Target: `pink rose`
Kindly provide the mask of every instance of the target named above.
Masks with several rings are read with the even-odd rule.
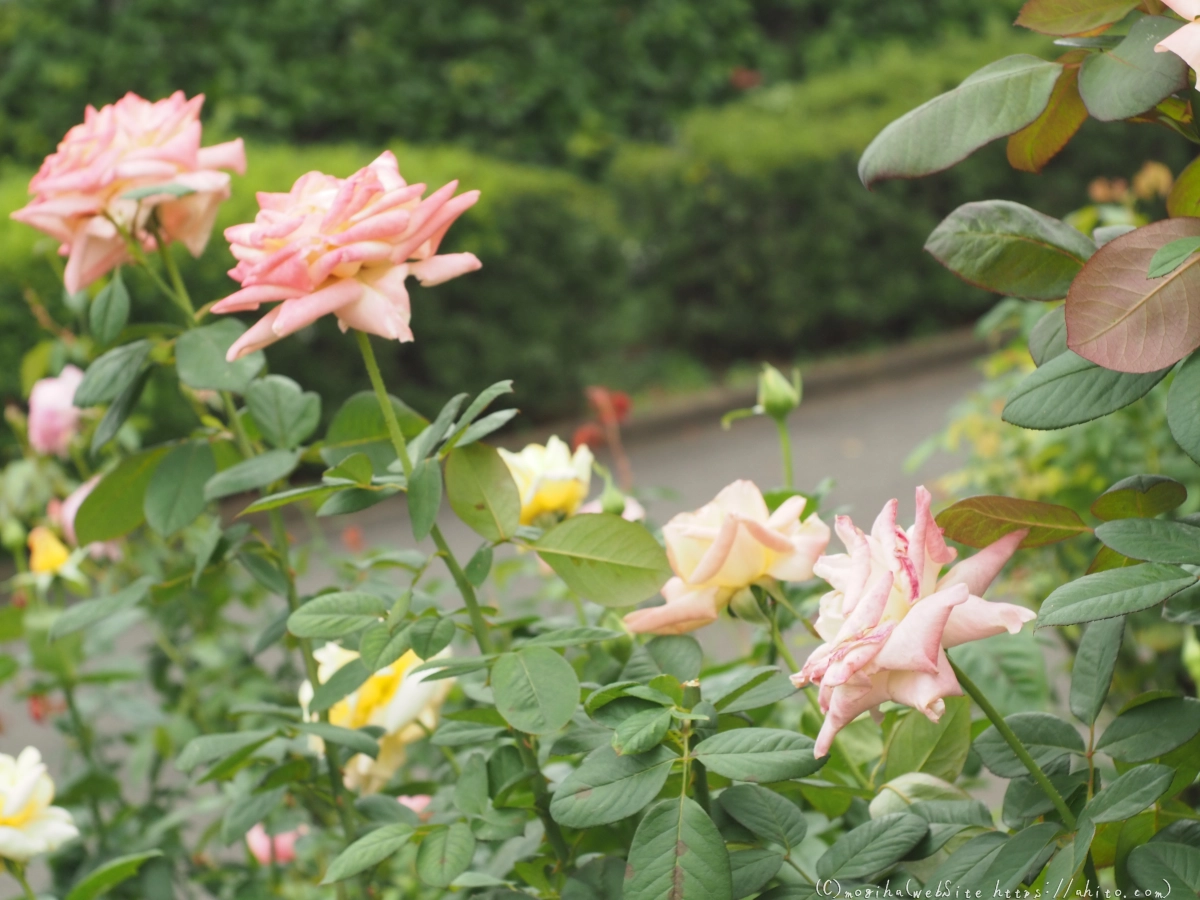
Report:
[[[1162,0],[1166,5],[1187,20],[1189,24],[1184,25],[1158,43],[1155,47],[1156,52],[1172,52],[1184,60],[1192,69],[1200,70],[1200,25],[1195,20],[1200,17],[1200,0]]]
[[[815,628],[825,642],[815,650],[792,680],[798,688],[810,683],[820,684],[819,702],[826,715],[813,752],[819,757],[828,753],[836,732],[862,713],[888,699],[918,709],[936,723],[945,708],[943,697],[962,695],[944,649],[1005,632],[1015,633],[1037,616],[1031,610],[1011,604],[986,601],[980,597],[1028,533],[1024,530],[1010,533],[941,575],[942,567],[953,560],[957,552],[947,546],[930,512],[931,494],[922,486],[916,491],[917,523],[906,532],[896,526],[897,500],[888,501],[868,536],[855,527],[848,516],[838,516],[835,528],[850,553],[821,556],[813,570],[834,588],[822,597]]]
[[[83,379],[83,372],[73,365],[66,365],[57,377],[44,378],[35,383],[32,389],[29,402],[28,435],[31,447],[39,454],[53,454],[63,458],[68,455],[69,445],[77,433],[81,411],[73,405],[75,391]]]
[[[424,818],[424,813],[432,801],[432,797],[428,795],[399,795],[396,800],[402,805],[413,811],[419,817]]]
[[[79,486],[63,501],[53,500],[48,504],[47,515],[51,522],[57,525],[72,546],[77,546],[77,539],[74,526],[76,516],[84,501],[99,482],[100,476],[96,475]],[[120,561],[123,555],[119,543],[116,541],[92,542],[87,548],[91,557],[98,560],[106,558],[115,562]]]
[[[153,103],[131,93],[98,111],[88,106],[83,123],[72,128],[29,183],[34,199],[11,216],[61,240],[60,253],[68,257],[64,280],[67,290],[75,293],[129,258],[126,244],[114,221],[136,237],[149,250],[156,244],[147,227],[154,212],[165,241],[181,241],[194,256],[199,256],[207,242],[220,202],[229,197],[229,175],[219,169],[245,173],[244,150],[241,139],[201,149],[200,111],[203,94],[187,100],[181,91]],[[121,197],[132,189],[170,183],[192,189],[192,193],[179,197],[165,193],[134,200]]]
[[[435,285],[479,268],[481,262],[471,253],[435,255],[439,244],[453,221],[479,199],[478,190],[453,196],[458,184],[454,180],[422,200],[425,184],[408,185],[400,175],[396,158],[389,150],[365,168],[344,179],[313,171],[300,177],[287,194],[259,193],[260,210],[254,222],[230,227],[224,233],[239,264],[229,273],[243,288],[214,305],[213,313],[229,313],[256,310],[264,303],[277,303],[228,350],[229,361],[271,344],[332,312],[344,331],[351,328],[395,340],[411,341],[409,297],[404,283],[411,274],[424,285]]]
[[[272,836],[267,833],[262,823],[257,823],[245,836],[247,845],[251,853],[260,865],[269,865],[273,862],[279,864],[288,864],[296,859],[295,843],[307,832],[307,828],[303,826],[295,830],[278,833]]]
[[[713,622],[737,592],[757,583],[773,580],[800,581],[813,577],[813,564],[828,545],[830,528],[815,515],[801,521],[806,499],[799,496],[789,498],[771,514],[760,491],[752,482],[741,480],[723,489],[712,502],[695,512],[676,515],[663,529],[668,557],[676,575],[662,589],[667,604],[629,613],[624,622],[633,633],[681,634]]]

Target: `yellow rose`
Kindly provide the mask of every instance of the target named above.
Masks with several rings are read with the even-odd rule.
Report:
[[[34,574],[56,573],[69,560],[70,554],[66,547],[49,528],[41,525],[31,530],[28,536],[28,544],[30,552],[30,569]]]
[[[379,756],[373,759],[365,754],[356,754],[346,762],[344,780],[347,788],[365,793],[373,793],[383,787],[404,762],[406,746],[426,736],[426,730],[436,729],[440,708],[452,685],[453,679],[426,681],[423,673],[407,674],[423,661],[410,650],[393,663],[373,674],[363,685],[329,709],[330,724],[352,729],[370,725],[381,727],[386,732],[379,742]],[[359,658],[359,654],[333,643],[328,643],[313,653],[318,665],[318,679],[323,685],[343,666]],[[310,682],[304,681],[299,690],[299,701],[308,719],[316,719],[307,710],[315,691]],[[438,657],[449,655],[448,649]]]
[[[572,454],[567,444],[556,436],[552,436],[545,446],[531,443],[517,454],[500,448],[499,453],[507,465],[517,486],[521,501],[521,524],[533,524],[543,517],[563,518],[576,513],[586,497],[590,486],[593,455],[587,445],[582,445]]]
[[[35,856],[51,852],[79,835],[69,811],[51,805],[56,787],[47,773],[38,750],[28,746],[16,758],[0,752],[0,858],[23,863]]]

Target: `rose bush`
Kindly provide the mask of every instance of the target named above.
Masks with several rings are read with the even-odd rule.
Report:
[[[0,626],[10,650],[0,668],[71,741],[57,801],[35,749],[1,766],[0,859],[28,897],[32,862],[45,857],[54,896],[442,897],[663,900],[784,900],[888,889],[909,895],[986,890],[1012,895],[1199,891],[1200,706],[1193,683],[1153,683],[1121,708],[1107,702],[1127,617],[1163,606],[1168,629],[1195,626],[1200,530],[1171,514],[1187,497],[1182,483],[1152,473],[1119,480],[1092,504],[1095,528],[1066,506],[998,495],[966,498],[933,517],[930,494],[918,488],[915,525],[903,531],[892,499],[867,535],[843,515],[833,521],[847,552],[830,554],[821,493],[795,489],[787,417],[802,401],[799,379],[765,368],[755,409],[780,424],[783,484],[766,490],[739,479],[703,507],[656,527],[633,497],[629,459],[612,478],[582,441],[574,453],[557,437],[512,454],[486,442],[517,413],[487,408],[515,387],[507,381],[422,414],[388,392],[369,337],[420,341],[403,282],[466,276],[480,261],[438,251],[450,225],[475,202],[453,182],[423,200],[387,153],[351,176],[310,172],[287,195],[262,195],[256,221],[230,228],[238,292],[196,308],[169,243],[197,241],[222,188],[200,180],[198,104],[178,97],[154,105],[134,97],[106,116],[149,146],[144,161],[93,112],[60,153],[83,160],[86,209],[64,238],[69,286],[89,289],[75,321],[55,323],[50,369],[84,371],[49,430],[15,409],[7,416],[26,454],[6,471],[3,538],[18,564]],[[1003,416],[1021,427],[1054,428],[1097,417],[1140,399],[1200,343],[1190,305],[1200,178],[1185,172],[1169,193],[1167,223],[1107,222],[1091,234],[1017,204],[995,201],[961,207],[930,236],[930,253],[962,278],[1032,304],[1060,300],[1030,336],[1036,368],[1009,398]],[[886,128],[861,158],[863,182],[936,172],[1005,134],[1016,163],[1045,165],[1085,117],[1157,121],[1193,138],[1190,84],[1182,59],[1154,48],[1186,23],[1106,1],[1029,0],[1021,23],[1063,35],[1070,49],[1059,62],[1025,55],[1002,60]],[[1099,540],[1091,573],[1033,599],[1039,629],[1061,629],[1075,654],[1067,710],[1031,701],[1006,717],[991,698],[1029,657],[1031,609],[981,595],[1022,548]],[[267,371],[262,350],[331,312],[350,331],[372,389],[350,397],[319,435],[321,398],[294,380]],[[366,550],[357,531],[336,551],[310,525],[382,504],[399,513],[402,494],[413,545]],[[161,444],[144,443],[133,414],[151,384],[191,411],[192,429]],[[1166,421],[1183,450],[1198,459],[1191,360],[1172,376]],[[135,322],[117,263],[141,267],[161,292],[162,314]],[[690,630],[744,627],[756,637],[744,658],[711,662]],[[620,414],[614,394],[592,390],[600,439],[618,454]],[[462,560],[441,530],[445,506],[479,539]],[[1007,785],[996,813],[969,794],[984,767]],[[276,304],[249,329],[235,314]],[[33,206],[56,201],[39,174]],[[956,554],[947,541],[978,550],[944,573]],[[588,504],[593,469],[605,488]]]

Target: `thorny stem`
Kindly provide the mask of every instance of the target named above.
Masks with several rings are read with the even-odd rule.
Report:
[[[401,462],[407,480],[411,478],[413,467],[408,455],[406,443],[381,374],[368,334],[356,330],[356,337],[370,379],[396,453]],[[486,655],[493,653],[489,632],[473,588],[436,523],[432,528],[430,534],[445,562],[468,610],[477,644],[481,652]]]
[[[1075,831],[1077,827],[1076,818],[1059,792],[1008,724],[975,683],[951,660],[950,665],[956,677],[966,693],[972,698],[1023,764],[1035,781],[1051,801],[1064,823],[1070,831]]]

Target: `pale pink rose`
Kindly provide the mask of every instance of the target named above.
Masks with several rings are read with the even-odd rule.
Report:
[[[1193,70],[1200,70],[1200,23],[1195,22],[1200,16],[1200,0],[1162,0],[1166,5],[1189,22],[1165,38],[1155,46],[1156,52],[1171,52],[1182,58]]]
[[[55,455],[64,458],[68,455],[69,445],[77,433],[81,411],[73,405],[75,391],[83,379],[83,372],[73,365],[66,365],[58,376],[44,378],[35,383],[32,389],[29,402],[28,435],[31,447],[38,453]]]
[[[368,166],[344,179],[313,171],[298,178],[289,193],[258,193],[260,210],[254,222],[230,227],[224,233],[239,264],[229,273],[243,288],[214,305],[215,314],[257,310],[263,303],[277,303],[228,350],[229,361],[269,345],[331,313],[336,316],[343,331],[352,328],[394,340],[411,341],[409,297],[404,283],[410,274],[424,285],[435,285],[480,268],[480,261],[471,253],[436,255],[437,248],[452,223],[478,200],[478,190],[454,196],[458,181],[452,181],[422,200],[425,184],[408,185],[399,173],[396,157],[388,150]]]
[[[772,514],[758,488],[750,481],[740,480],[723,489],[714,500],[697,511],[674,516],[663,529],[668,557],[676,576],[668,581],[662,591],[667,604],[630,613],[625,618],[626,627],[633,633],[677,634],[688,632],[712,622],[737,592],[759,582],[804,580],[812,577],[814,561],[824,552],[830,537],[829,527],[815,515],[802,521],[805,497],[790,497]]]
[[[411,810],[421,818],[432,801],[432,797],[428,795],[399,795],[396,800],[402,805]]]
[[[64,501],[51,500],[47,508],[47,516],[62,532],[72,546],[77,546],[77,539],[74,526],[76,516],[84,501],[99,482],[100,476],[96,475],[79,486]],[[115,562],[122,559],[123,555],[119,542],[115,541],[92,542],[87,548],[92,559],[108,559]]]
[[[251,853],[260,865],[269,865],[273,862],[279,864],[288,864],[296,859],[295,844],[307,831],[306,826],[269,836],[262,823],[257,823],[245,836],[247,845]]]
[[[838,516],[835,529],[850,553],[821,556],[813,570],[834,588],[822,597],[815,627],[824,641],[791,679],[797,687],[818,683],[820,706],[827,713],[813,752],[819,757],[828,753],[836,732],[861,714],[888,699],[917,709],[936,723],[945,708],[943,697],[962,695],[944,649],[1005,632],[1016,633],[1037,615],[1025,607],[985,600],[980,597],[1028,533],[1024,530],[1010,533],[942,574],[942,567],[953,560],[957,552],[947,546],[930,510],[931,496],[923,486],[916,491],[917,522],[906,532],[896,525],[897,500],[888,501],[867,536],[845,516]]]
[[[219,169],[245,173],[244,150],[241,139],[202,149],[199,116],[203,94],[188,100],[180,90],[165,99],[153,103],[131,93],[99,110],[88,105],[83,123],[72,128],[29,183],[33,201],[11,215],[61,241],[60,254],[69,257],[63,279],[68,292],[78,291],[129,258],[127,247],[114,222],[130,232],[148,250],[157,246],[147,227],[154,213],[165,241],[181,241],[194,256],[199,256],[207,242],[220,202],[229,197],[229,175]],[[167,184],[184,185],[194,192],[181,197],[162,193],[136,200],[121,197],[133,189]]]

